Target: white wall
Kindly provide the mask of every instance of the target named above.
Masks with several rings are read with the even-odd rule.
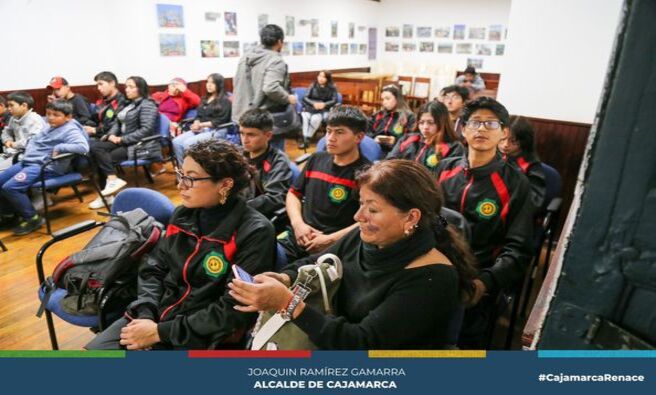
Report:
[[[592,123],[598,104],[619,20],[623,0],[513,0],[510,12],[508,37],[503,76],[501,77],[498,99],[505,104],[511,113],[534,117],[586,123]]]
[[[285,28],[285,15],[296,17],[296,33],[294,37],[286,37],[286,41],[357,43],[367,43],[367,32],[356,30],[354,39],[348,39],[348,22],[374,27],[379,3],[363,0],[240,0],[109,0],[13,0],[0,2],[0,15],[3,31],[8,39],[3,40],[3,55],[0,64],[0,90],[44,88],[53,75],[63,75],[73,85],[92,84],[93,75],[102,70],[110,70],[116,73],[121,81],[131,75],[143,75],[150,84],[164,84],[176,75],[189,80],[201,80],[214,71],[229,77],[233,76],[239,58],[201,58],[200,39],[221,40],[221,51],[225,39],[223,19],[217,22],[206,22],[204,14],[208,11],[237,13],[238,35],[227,37],[228,41],[239,40],[241,52],[244,42],[259,41],[257,21],[258,14],[269,13],[269,23],[275,23]],[[290,72],[335,68],[365,67],[370,65],[366,55],[310,56],[286,56]],[[156,3],[184,5],[184,28],[158,28],[156,15]],[[187,55],[183,57],[161,57],[159,53],[159,33],[185,33]],[[310,25],[298,26],[298,20],[316,18],[320,20],[320,37],[310,38]],[[339,20],[338,39],[330,38],[330,20]]]

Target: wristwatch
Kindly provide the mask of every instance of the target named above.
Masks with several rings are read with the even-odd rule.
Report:
[[[293,318],[293,313],[298,305],[310,294],[310,289],[298,283],[292,290],[292,297],[286,307],[278,312],[285,321],[289,321]]]

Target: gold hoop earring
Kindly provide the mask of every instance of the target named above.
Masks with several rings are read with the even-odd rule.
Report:
[[[228,192],[224,190],[219,192],[219,201],[220,205],[224,205],[227,200],[228,194]]]

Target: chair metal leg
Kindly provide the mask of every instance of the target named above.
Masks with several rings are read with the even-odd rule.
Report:
[[[84,201],[83,198],[76,185],[71,185],[71,187],[73,190],[79,201],[82,202]]]
[[[8,251],[7,247],[5,245],[2,241],[1,239],[0,241],[0,250],[1,248],[3,252],[4,252]]]
[[[46,319],[52,348],[54,350],[58,350],[58,344],[52,315],[51,311],[45,310]]]
[[[514,334],[514,330],[517,320],[519,313],[519,296],[522,292],[518,292],[513,299],[511,313],[505,343],[505,350],[510,350],[512,345],[512,339]]]
[[[44,209],[44,215],[46,223],[48,235],[52,235],[51,228],[51,226],[49,218],[49,211],[47,201],[47,191],[44,184],[41,189]]]
[[[154,182],[154,181],[151,174],[150,175],[150,171],[147,165],[146,164],[143,168],[147,181],[151,184],[155,183]]]

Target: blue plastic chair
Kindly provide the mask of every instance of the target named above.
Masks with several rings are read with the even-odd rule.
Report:
[[[193,109],[189,109],[185,114],[184,113],[183,120],[191,120],[195,119],[198,115],[198,112],[196,108],[191,108]]]
[[[130,211],[137,208],[141,208],[163,225],[167,225],[175,208],[168,198],[159,192],[143,188],[130,188],[123,191],[116,196],[111,213],[116,214],[122,211]],[[67,296],[67,291],[63,289],[54,289],[44,307],[50,339],[53,350],[58,350],[58,344],[52,314],[67,322],[76,326],[87,327],[101,331],[121,316],[107,316],[102,310],[96,315],[72,315],[63,310],[61,303],[62,299]],[[52,234],[52,239],[45,243],[37,253],[36,262],[39,284],[43,284],[46,280],[43,265],[43,257],[48,248],[61,241],[103,225],[105,223],[89,220],[74,225]],[[39,300],[43,301],[45,294],[44,286],[40,286],[38,292]]]
[[[383,154],[382,150],[377,142],[368,136],[365,136],[363,140],[360,143],[360,149],[362,153],[366,158],[372,162],[378,161],[382,158]],[[316,150],[317,152],[326,150],[326,146],[325,137],[322,137],[317,144]]]
[[[302,105],[303,100],[307,93],[307,88],[299,87],[295,88],[292,88],[292,93],[297,96],[297,101],[295,105],[295,109],[298,114],[302,114],[301,113],[303,109],[303,103]]]
[[[174,156],[172,146],[172,141],[170,133],[170,120],[163,114],[159,114],[159,121],[156,126],[157,127],[159,134],[147,137],[136,143],[134,158],[130,160],[126,160],[120,163],[118,166],[121,170],[126,167],[133,167],[135,174],[135,181],[137,188],[139,185],[138,168],[142,167],[149,183],[154,183],[153,179],[148,168],[153,163],[170,161],[172,164],[174,169],[177,169],[177,163]],[[145,159],[139,159],[137,154],[142,146],[148,142],[155,140],[160,140],[161,146],[164,147],[168,147],[169,157],[157,157]]]

